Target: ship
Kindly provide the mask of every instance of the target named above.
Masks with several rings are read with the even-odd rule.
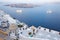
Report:
[[[30,28],[26,23],[23,22],[21,22],[18,20],[13,18],[8,14],[4,11],[2,10],[0,10],[0,39],[3,40],[60,40],[60,32],[58,31],[53,30],[46,28],[45,28],[41,26],[40,25],[37,29],[35,26],[32,25]]]

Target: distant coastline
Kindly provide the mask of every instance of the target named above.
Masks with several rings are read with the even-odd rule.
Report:
[[[38,7],[40,5],[29,4],[25,3],[22,3],[18,4],[8,4],[4,6],[7,6],[19,8],[31,8]]]

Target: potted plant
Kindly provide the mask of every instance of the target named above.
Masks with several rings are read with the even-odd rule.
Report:
[[[24,26],[19,24],[18,27],[21,28]]]

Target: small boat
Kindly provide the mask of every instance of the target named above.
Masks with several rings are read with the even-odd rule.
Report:
[[[20,10],[16,10],[17,13],[22,13],[24,11]]]
[[[46,10],[48,11],[45,13],[50,14],[54,11],[50,10]]]

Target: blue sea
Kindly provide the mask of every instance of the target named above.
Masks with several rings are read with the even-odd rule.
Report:
[[[39,7],[29,8],[18,8],[6,6],[3,6],[7,4],[3,3],[0,3],[0,9],[4,10],[5,12],[9,14],[14,18],[18,19],[20,21],[25,23],[30,26],[34,25],[35,26],[37,27],[40,26],[51,29],[55,30],[60,31],[60,3],[54,4],[44,4]],[[22,10],[24,12],[20,13],[17,13],[16,10]],[[48,14],[50,13],[47,13],[48,10],[52,10],[52,13]]]

